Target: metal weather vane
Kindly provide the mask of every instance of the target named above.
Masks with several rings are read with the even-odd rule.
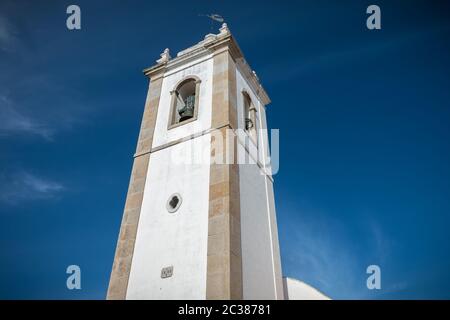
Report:
[[[199,16],[201,16],[208,17],[211,21],[211,32],[213,29],[214,22],[224,23],[224,19],[221,15],[217,14],[199,14]]]

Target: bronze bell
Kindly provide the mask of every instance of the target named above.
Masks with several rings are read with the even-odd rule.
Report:
[[[246,118],[245,121],[245,129],[247,130],[251,130],[249,129],[253,128],[253,122],[250,118]]]
[[[185,104],[183,108],[181,108],[178,112],[180,116],[179,122],[180,121],[181,122],[191,118],[194,116],[195,99],[195,95],[191,95],[187,97],[184,102]]]

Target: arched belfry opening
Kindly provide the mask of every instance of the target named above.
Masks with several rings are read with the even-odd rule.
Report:
[[[200,84],[201,80],[196,77],[190,77],[183,80],[176,86],[174,90],[170,92],[172,96],[170,109],[171,108],[169,120],[169,129],[176,126],[193,121],[197,119],[198,109],[199,94]]]
[[[244,126],[245,130],[253,140],[256,144],[257,142],[257,126],[256,113],[256,109],[249,95],[246,91],[243,91],[242,93],[244,101],[243,106],[244,104]]]

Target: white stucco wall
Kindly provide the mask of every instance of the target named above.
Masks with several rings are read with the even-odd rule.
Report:
[[[299,280],[285,277],[283,278],[283,282],[285,294],[285,299],[288,300],[330,300],[330,298],[311,286]]]
[[[264,177],[259,174],[259,168],[255,165],[246,165],[244,164],[239,166],[240,188],[241,202],[240,200],[241,216],[241,233],[242,255],[243,287],[243,291],[244,299],[275,299],[275,292],[273,266],[271,248],[268,212],[264,182]],[[239,152],[245,152],[241,146]]]
[[[127,293],[127,299],[206,299],[207,236],[209,201],[209,180],[210,168],[209,157],[201,164],[174,163],[174,159],[187,152],[192,148],[205,151],[208,156],[210,151],[210,134],[198,138],[174,145],[151,154],[137,234]],[[169,213],[166,208],[166,202],[172,193],[179,193],[182,197],[182,204],[176,213]],[[173,277],[161,279],[161,269],[168,266],[174,266]]]
[[[210,157],[210,134],[193,139],[164,148],[151,154],[148,171],[127,292],[127,299],[206,299],[207,232],[208,224]],[[211,124],[211,117],[213,61],[212,56],[208,55],[185,64],[169,71],[164,75],[153,140],[152,148],[161,147],[168,143],[209,129]],[[171,98],[170,91],[174,90],[178,82],[193,74],[201,80],[200,89],[198,117],[196,121],[168,130]],[[180,193],[183,202],[177,212],[169,213],[166,208],[167,199],[174,193]],[[173,266],[173,277],[161,279],[161,268]]]
[[[243,277],[243,293],[244,299],[283,299],[283,291],[281,273],[281,265],[279,251],[272,181],[262,173],[256,162],[258,152],[264,153],[268,151],[267,138],[260,135],[256,144],[246,137],[246,133],[242,131],[239,134],[239,139],[246,147],[238,145],[238,156],[241,161],[250,152],[250,164],[240,164],[239,168],[240,186],[241,226],[242,259]],[[266,128],[264,108],[238,70],[236,75],[237,91],[237,101],[239,124],[239,128],[244,129],[244,100],[242,94],[243,89],[247,92],[257,110],[257,129]]]

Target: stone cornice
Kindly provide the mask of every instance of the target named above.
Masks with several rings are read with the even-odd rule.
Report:
[[[221,30],[221,33],[216,35],[210,34],[206,36],[204,40],[193,46],[182,51],[174,59],[159,59],[160,62],[153,66],[143,70],[144,74],[151,79],[158,78],[165,73],[191,61],[201,58],[210,54],[214,55],[226,50],[228,51],[235,62],[238,69],[248,82],[254,93],[260,100],[264,106],[270,104],[270,99],[267,93],[264,89],[255,73],[246,61],[242,52],[237,42],[230,32]],[[162,55],[166,54],[167,57],[170,57],[167,48]]]
[[[146,76],[152,80],[154,80],[163,76],[165,71],[166,71],[166,67],[167,63],[159,63],[151,67],[144,69],[143,72]]]

